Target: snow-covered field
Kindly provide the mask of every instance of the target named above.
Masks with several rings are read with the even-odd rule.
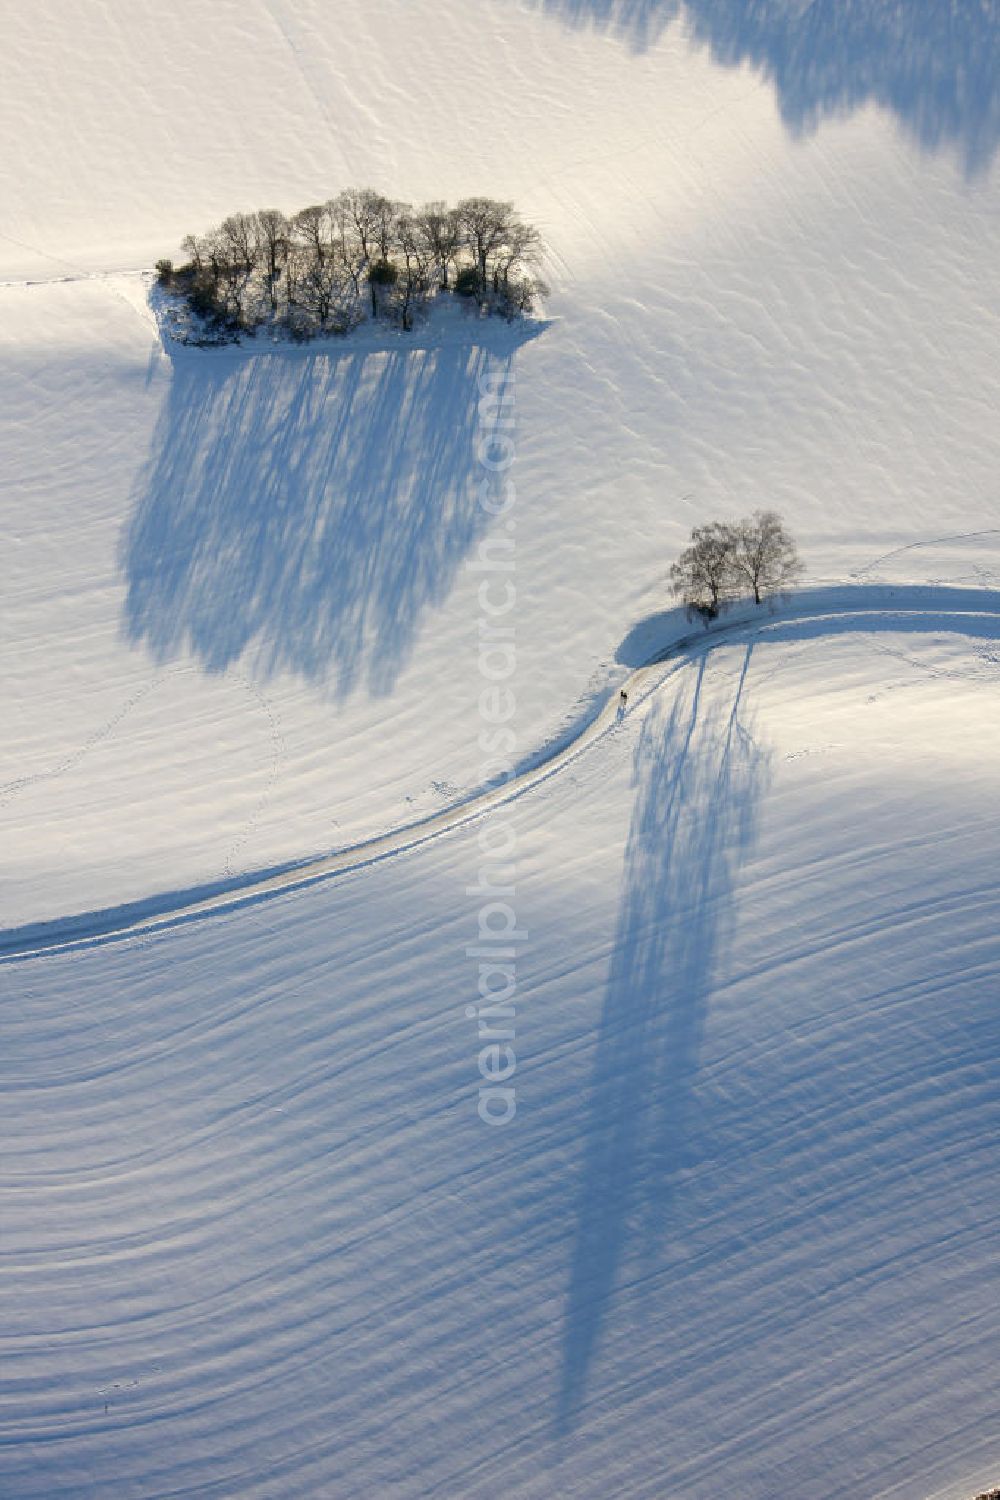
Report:
[[[0,120],[12,149],[0,164],[0,459],[4,529],[0,875],[6,933],[129,904],[142,911],[439,816],[481,784],[478,548],[505,534],[514,542],[517,761],[531,765],[584,734],[494,815],[516,832],[517,1116],[493,1130],[477,1117],[476,934],[484,821],[439,818],[433,838],[331,878],[190,920],[4,963],[0,1198],[0,1492],[5,1496],[617,1496],[964,1500],[1000,1473],[995,1236],[1000,1018],[1000,533],[995,274],[1000,238],[997,5],[619,0],[225,0],[212,6],[48,2],[5,17]],[[409,197],[509,196],[545,233],[551,294],[540,326],[253,352],[162,349],[142,272],[234,208],[297,207],[355,182]],[[623,722],[600,704],[686,625],[667,611],[666,568],[693,523],[764,504],[785,513],[809,566],[802,598],[635,678]],[[515,455],[513,532],[478,506],[484,382],[503,379]]]

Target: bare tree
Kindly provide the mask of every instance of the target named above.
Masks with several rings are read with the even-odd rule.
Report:
[[[380,245],[386,222],[386,206],[389,202],[382,195],[370,189],[349,189],[339,195],[337,202],[345,209],[359,245],[365,270],[375,260],[379,258]]]
[[[510,278],[502,287],[501,309],[509,322],[519,315],[529,314],[534,310],[536,298],[548,296],[549,290],[548,285],[538,277],[523,277]]]
[[[732,570],[736,579],[752,590],[755,603],[759,604],[763,596],[789,587],[801,574],[802,568],[794,542],[779,514],[771,510],[758,510],[751,517],[742,519],[737,526],[731,561]]]
[[[314,330],[325,331],[332,327],[342,332],[356,322],[357,299],[351,278],[338,255],[326,252],[320,260],[299,249],[299,263],[294,273],[295,289],[295,307],[300,310],[299,316],[293,319],[293,331],[299,334],[309,334],[311,322]]]
[[[225,219],[214,236],[224,289],[226,311],[233,322],[242,326],[254,323],[254,315],[251,303],[254,273],[260,261],[260,252],[254,215],[240,213]]]
[[[311,259],[317,262],[323,262],[332,252],[333,223],[329,205],[311,205],[297,212],[291,222],[291,229],[296,241],[308,250]]]
[[[205,241],[200,237],[192,235],[187,235],[182,242],[182,248],[187,258],[189,268],[201,273],[205,269]]]
[[[259,260],[263,264],[267,291],[272,315],[278,311],[278,282],[287,260],[289,241],[289,225],[285,215],[276,210],[261,210],[254,217]]]
[[[189,235],[181,243],[188,261],[177,272],[177,284],[182,288],[190,306],[197,316],[213,320],[225,315],[220,290],[220,282],[222,266],[221,251],[216,235],[197,236]]]
[[[402,263],[398,279],[400,320],[405,331],[413,327],[414,310],[423,304],[431,285],[436,267],[440,267],[440,259],[429,243],[417,216],[405,215],[400,218],[397,228],[399,251]]]
[[[690,543],[670,569],[672,591],[690,607],[713,617],[717,615],[725,599],[729,597],[733,580],[733,558],[738,529],[730,524],[714,522],[692,530]]]
[[[509,223],[503,243],[496,250],[493,261],[493,294],[495,307],[510,320],[532,310],[536,296],[547,294],[548,289],[542,281],[531,273],[541,260],[542,254],[541,238],[537,230],[514,216]]]
[[[216,229],[202,236],[188,236],[181,244],[189,258],[186,270],[194,273],[197,282],[204,288],[209,288],[213,296],[217,294],[226,264],[227,246],[220,231]]]
[[[514,214],[513,204],[481,197],[464,199],[458,204],[457,212],[467,245],[473,255],[482,289],[488,285],[492,257],[506,244]]]
[[[360,298],[362,294],[362,281],[368,262],[368,249],[358,234],[355,219],[354,206],[355,192],[343,192],[327,202],[325,208],[329,218],[331,243],[352,281],[356,296]]]
[[[408,205],[399,204],[369,189],[353,195],[351,209],[367,273],[371,303],[371,316],[376,318],[398,278],[398,269],[391,258],[398,241],[398,226],[401,216],[408,211]]]
[[[541,257],[541,239],[538,230],[515,217],[509,221],[503,242],[496,250],[493,267],[494,291],[499,292],[506,289],[512,278],[524,275],[530,267],[536,266]]]
[[[400,221],[413,212],[410,204],[375,195],[375,201],[372,208],[375,225],[375,243],[378,256],[382,261],[389,261],[398,244]]]
[[[463,230],[461,220],[457,210],[448,208],[443,202],[432,202],[424,205],[412,219],[412,231],[435,268],[442,290],[449,290],[449,271],[455,264],[463,242]]]

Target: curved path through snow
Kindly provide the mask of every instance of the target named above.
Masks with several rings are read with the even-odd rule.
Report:
[[[853,586],[800,592],[782,606],[744,612],[720,624],[679,636],[652,650],[568,738],[551,746],[506,782],[487,787],[429,817],[396,828],[352,846],[285,865],[253,871],[223,882],[153,895],[135,902],[2,930],[0,934],[0,963],[151,932],[258,901],[355,870],[417,847],[446,832],[469,823],[544,781],[600,740],[620,722],[619,692],[627,691],[629,714],[687,663],[715,647],[737,640],[794,641],[858,631],[907,633],[940,630],[1000,641],[1000,592],[946,587],[875,587]],[[677,610],[663,616],[664,627],[677,626]],[[641,626],[629,634],[629,643],[644,638]],[[1000,677],[1000,656],[992,657]]]

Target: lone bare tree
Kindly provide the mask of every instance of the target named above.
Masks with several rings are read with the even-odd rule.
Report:
[[[779,514],[771,510],[759,510],[738,523],[731,563],[736,580],[751,589],[755,603],[759,604],[763,596],[787,588],[801,575],[802,567],[794,542]]]
[[[733,559],[736,542],[736,527],[726,523],[713,522],[692,530],[690,543],[670,569],[672,591],[690,607],[713,617],[718,614],[724,600],[730,596],[733,573]]]

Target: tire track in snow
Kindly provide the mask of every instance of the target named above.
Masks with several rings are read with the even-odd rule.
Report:
[[[101,284],[142,320],[144,324],[148,324],[148,319],[137,306],[113,284],[116,279],[152,276],[152,272],[144,268],[125,268],[117,270],[103,270],[87,271],[73,262],[5,234],[0,234],[0,238],[21,248],[29,250],[54,264],[68,267],[72,273],[58,276],[0,279],[0,290],[28,290],[39,287],[90,282]]]
[[[886,562],[908,552],[956,542],[972,541],[987,536],[1000,537],[1000,528],[986,528],[980,530],[935,537],[917,541],[894,548],[876,558],[850,575],[853,581],[863,583]]]
[[[195,674],[196,668],[181,667],[160,673],[143,685],[102,724],[91,732],[83,744],[47,769],[31,773],[0,785],[0,810],[22,793],[42,783],[55,780],[72,771],[94,750],[108,740],[138,705],[167,683],[178,677]],[[228,679],[244,690],[260,709],[268,722],[272,756],[267,782],[251,812],[231,838],[223,864],[223,879],[236,878],[233,865],[240,851],[252,837],[269,803],[287,755],[287,749],[276,710],[257,685],[248,677],[235,673]]]
[[[837,591],[821,610],[804,603],[770,611],[766,619],[748,615],[670,641],[614,686],[608,696],[566,742],[556,742],[540,759],[528,763],[507,782],[482,788],[439,812],[344,848],[197,887],[159,893],[130,903],[11,928],[0,932],[0,964],[157,931],[251,904],[337,876],[352,873],[396,855],[411,851],[512,801],[557,773],[620,724],[619,691],[626,690],[631,710],[643,703],[685,664],[704,653],[747,634],[765,638],[783,627],[808,628],[836,622],[838,630],[871,628],[877,618],[889,630],[894,620],[903,623],[946,621],[958,628],[975,623],[1000,639],[1000,593],[942,588],[884,587],[875,601],[854,596],[852,587]]]

